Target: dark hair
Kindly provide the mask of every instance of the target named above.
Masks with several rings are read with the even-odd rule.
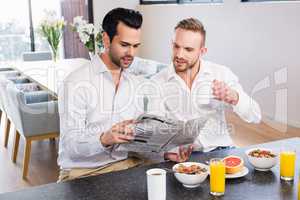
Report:
[[[117,26],[119,22],[123,22],[123,23],[131,28],[138,29],[141,27],[143,20],[142,15],[137,11],[131,9],[121,8],[115,8],[106,14],[104,18],[102,23],[102,27],[103,31],[107,33],[110,39],[110,41],[112,41],[114,36],[117,34]]]

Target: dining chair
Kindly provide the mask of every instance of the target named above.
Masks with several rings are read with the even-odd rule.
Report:
[[[25,142],[25,146],[23,162],[22,178],[26,179],[28,173],[28,169],[31,151],[31,145],[32,141],[40,141],[40,140],[56,138],[59,136],[59,118],[57,100],[54,99],[48,92],[44,91],[26,92],[28,93],[23,92],[17,88],[14,84],[7,84],[7,91],[9,103],[7,111],[9,116],[16,129],[15,133],[13,149],[12,157],[12,161],[15,163],[17,159],[18,150],[20,137],[24,138]]]
[[[7,71],[11,71],[14,69],[12,68],[0,68],[0,73],[3,72]],[[1,99],[0,101],[0,124],[1,126],[1,121],[3,114],[3,112],[1,108],[2,108],[1,103]]]
[[[8,102],[7,101],[7,95],[6,88],[9,83],[14,83],[18,89],[24,92],[29,92],[41,90],[41,88],[35,83],[27,83],[29,82],[25,79],[16,79],[8,80],[11,78],[9,77],[8,79],[2,78],[0,80],[0,104],[1,116],[5,117],[4,122],[4,127],[3,131],[4,135],[4,147],[7,148],[10,130],[11,126],[11,122],[10,117],[6,111]]]
[[[15,70],[11,70],[7,71],[0,71],[0,78],[6,78],[20,76],[21,74],[19,71]]]

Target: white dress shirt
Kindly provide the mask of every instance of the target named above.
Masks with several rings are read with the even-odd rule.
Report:
[[[216,110],[218,113],[207,121],[203,129],[199,130],[199,135],[195,142],[196,150],[209,151],[219,146],[232,146],[233,144],[230,134],[230,129],[226,122],[224,108],[229,107],[233,107],[234,112],[238,114],[245,122],[259,123],[261,119],[261,113],[259,105],[243,91],[242,87],[239,83],[237,76],[233,74],[229,68],[210,62],[202,60],[200,69],[193,82],[191,89],[189,89],[185,83],[175,72],[173,65],[171,65],[166,69],[163,70],[152,78],[153,84],[152,89],[148,89],[149,104],[148,105],[148,112],[153,114],[162,115],[167,117],[185,121],[190,119],[194,119],[204,115],[203,109],[207,105]],[[239,98],[237,105],[233,106],[230,105],[212,98],[212,81],[215,80],[224,81],[230,87],[238,92]]]
[[[90,63],[72,72],[63,82],[63,87],[59,91],[59,96],[58,100],[59,104],[60,120],[60,137],[58,163],[62,169],[81,168],[93,168],[101,166],[127,158],[127,152],[121,151],[112,151],[101,145],[100,138],[101,134],[109,129],[115,124],[124,120],[134,119],[143,112],[143,98],[136,89],[142,79],[128,73],[125,69],[121,74],[119,88],[115,92],[115,86],[111,74],[99,56],[94,56]]]

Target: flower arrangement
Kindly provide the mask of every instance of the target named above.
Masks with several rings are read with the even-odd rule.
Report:
[[[102,32],[101,30],[97,30],[95,26],[92,24],[83,19],[83,16],[78,16],[73,19],[73,23],[71,25],[73,31],[78,33],[80,41],[81,41],[88,50],[90,53],[95,54],[96,52],[96,47],[100,48],[101,50],[103,46],[102,41]]]
[[[43,37],[45,37],[49,44],[51,48],[52,52],[52,57],[54,61],[57,61],[58,57],[58,50],[59,44],[62,38],[63,32],[64,26],[65,28],[66,23],[63,18],[58,18],[56,12],[54,11],[45,10],[45,16],[43,20],[41,22],[39,28],[40,26],[40,31],[39,31]]]

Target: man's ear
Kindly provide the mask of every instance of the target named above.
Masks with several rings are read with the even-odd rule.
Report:
[[[105,31],[104,33],[103,31],[102,36],[103,43],[105,50],[108,50],[110,46],[110,40],[109,36]]]
[[[201,50],[200,51],[202,56],[206,54],[208,49],[205,47],[201,47]]]

